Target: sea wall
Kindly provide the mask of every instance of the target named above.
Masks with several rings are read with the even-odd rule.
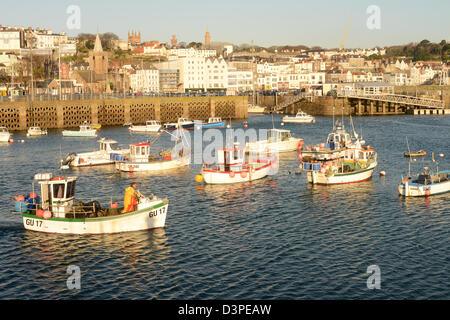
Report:
[[[248,96],[229,96],[217,97],[156,97],[113,99],[49,101],[21,102],[0,102],[0,126],[4,126],[11,130],[25,130],[32,125],[50,129],[78,127],[84,123],[98,123],[104,126],[112,126],[123,125],[124,123],[143,124],[148,120],[158,120],[162,122],[174,122],[180,117],[185,117],[194,120],[206,120],[210,117],[221,117],[225,119],[245,119],[248,115]]]

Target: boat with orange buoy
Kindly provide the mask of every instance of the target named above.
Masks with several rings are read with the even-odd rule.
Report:
[[[408,177],[404,178],[402,176],[402,183],[398,187],[399,194],[405,197],[427,197],[450,192],[450,170],[439,171],[439,163],[434,158],[434,154],[432,154],[432,163],[436,164],[436,168],[433,172],[429,167],[424,167],[422,171],[413,177],[411,174],[411,160],[409,163]],[[419,162],[424,163],[425,161]]]
[[[159,198],[153,195],[149,197],[141,196],[138,202],[128,210],[119,207],[118,202],[114,202],[111,197],[104,198],[108,203],[108,207],[101,207],[101,198],[95,197],[91,198],[86,201],[75,201],[75,189],[77,177],[66,177],[58,176],[54,177],[51,173],[35,174],[34,180],[39,185],[40,197],[34,192],[34,181],[32,186],[33,191],[28,200],[21,196],[16,196],[14,213],[21,214],[25,229],[48,233],[71,234],[102,234],[144,230],[164,227],[168,208],[168,200]]]
[[[197,175],[195,180],[200,183],[203,181],[208,184],[228,184],[249,182],[267,177],[271,169],[277,169],[278,163],[276,157],[273,155],[262,154],[262,155],[251,153],[246,156],[245,148],[241,148],[236,145],[232,148],[224,148],[218,150],[218,160],[215,165],[207,164],[203,164],[201,174]]]

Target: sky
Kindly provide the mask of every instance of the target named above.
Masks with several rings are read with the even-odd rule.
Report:
[[[380,46],[400,45],[427,39],[433,42],[450,41],[450,0],[322,0],[318,1],[288,0],[208,0],[192,0],[188,1],[174,0],[120,0],[23,0],[19,1],[3,0],[8,2],[7,8],[0,11],[0,24],[4,26],[30,26],[50,29],[55,32],[64,31],[71,36],[75,36],[79,33],[112,32],[125,40],[129,30],[141,31],[143,41],[156,40],[167,43],[174,34],[180,42],[203,42],[206,29],[211,33],[211,41],[230,42],[238,45],[253,42],[257,45],[267,47],[275,45],[293,45],[320,46],[326,48],[339,48],[349,21],[350,22],[345,41],[345,48],[366,48]],[[73,17],[72,13],[67,13],[68,7],[78,6],[80,13],[80,29],[68,28],[67,21]],[[379,22],[380,29],[368,29],[366,20],[375,21],[372,13],[367,13],[368,6],[376,5],[380,9]]]

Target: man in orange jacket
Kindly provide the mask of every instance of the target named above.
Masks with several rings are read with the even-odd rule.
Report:
[[[123,213],[125,213],[135,211],[135,208],[138,203],[138,200],[141,196],[140,192],[136,189],[137,184],[133,182],[130,187],[126,188],[124,198],[124,208]]]

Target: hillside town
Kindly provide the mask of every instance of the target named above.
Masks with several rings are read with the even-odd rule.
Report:
[[[2,99],[16,99],[21,96],[44,99],[53,97],[63,99],[85,94],[154,95],[252,95],[256,93],[281,94],[305,92],[317,96],[326,96],[363,89],[367,93],[390,93],[397,86],[450,85],[447,60],[418,61],[410,57],[389,57],[386,48],[356,49],[331,49],[296,47],[261,48],[253,45],[237,46],[230,43],[212,42],[210,31],[206,31],[203,42],[184,43],[178,41],[175,35],[165,43],[154,40],[145,42],[140,31],[128,31],[128,39],[120,39],[114,34],[101,34],[70,37],[63,32],[57,34],[48,29],[0,26],[0,95]],[[441,43],[447,50],[449,43]]]

